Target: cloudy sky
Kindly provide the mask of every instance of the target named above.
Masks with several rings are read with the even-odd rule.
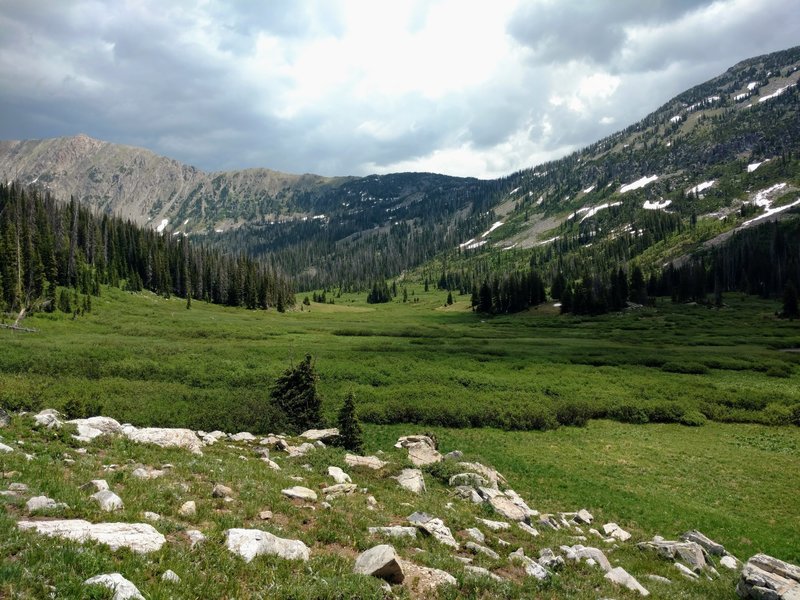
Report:
[[[793,0],[238,0],[0,0],[0,139],[42,138],[83,133],[114,142],[139,145],[210,171],[260,166],[291,172],[313,172],[328,175],[380,173],[409,170],[487,177],[499,176],[558,157],[632,123],[683,90],[716,75],[744,58],[800,44],[800,11]]]

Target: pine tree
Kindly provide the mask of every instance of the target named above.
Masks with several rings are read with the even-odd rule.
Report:
[[[297,366],[287,369],[281,377],[279,377],[271,394],[271,404],[283,414],[292,433],[297,433],[321,425],[321,399],[316,390],[317,377],[311,357],[309,353]]]
[[[783,310],[781,314],[782,317],[792,319],[800,317],[800,308],[798,305],[798,295],[796,287],[792,281],[788,281],[785,287],[783,295]]]
[[[453,304],[453,299],[452,292],[448,292],[447,298],[446,300],[446,304],[449,306]]]
[[[340,410],[338,417],[338,424],[342,446],[347,449],[358,454],[363,453],[363,432],[356,411],[354,396],[351,391],[347,396]]]

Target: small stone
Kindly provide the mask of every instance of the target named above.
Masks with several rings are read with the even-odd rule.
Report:
[[[226,533],[227,550],[240,556],[247,562],[252,561],[256,556],[264,554],[275,555],[288,560],[299,560],[308,561],[310,553],[309,549],[302,541],[280,538],[268,532],[255,529],[228,529]]]
[[[351,454],[345,454],[345,461],[348,466],[355,467],[364,467],[376,470],[383,468],[387,463],[374,456],[370,456],[364,457]]]
[[[610,536],[620,541],[624,542],[631,538],[631,534],[620,527],[615,523],[611,522],[603,525],[603,530],[605,534]]]
[[[264,511],[259,512],[259,518],[262,520],[270,520],[274,517],[272,511],[268,510],[264,510]]]
[[[594,521],[594,516],[585,509],[581,509],[575,514],[574,520],[579,523],[590,524]]]
[[[524,521],[529,517],[528,513],[509,499],[501,496],[498,496],[493,498],[489,501],[494,510],[504,517],[510,520],[519,522]]]
[[[522,522],[518,522],[518,527],[527,533],[534,537],[538,537],[539,533],[537,530],[526,523]]]
[[[484,544],[485,542],[485,535],[479,529],[475,528],[469,528],[464,531],[474,540],[479,543]]]
[[[196,515],[197,510],[195,501],[191,500],[183,503],[179,509],[178,514],[183,517],[192,517]]]
[[[111,600],[145,600],[139,591],[133,583],[125,578],[119,573],[109,573],[95,576],[84,581],[84,585],[92,586],[93,585],[99,585],[107,588],[115,592]]]
[[[144,513],[143,511],[143,517],[147,520],[153,522],[159,521],[162,517],[157,513],[149,511],[145,511]]]
[[[329,476],[331,476],[337,484],[340,483],[352,483],[351,477],[340,468],[335,466],[329,466],[327,470]]]
[[[4,453],[8,453],[13,452],[13,448],[5,444],[1,443],[0,444],[0,452]]]
[[[173,571],[169,569],[163,573],[161,577],[162,581],[173,583],[180,583],[181,581],[180,577]]]
[[[91,498],[95,500],[103,511],[110,512],[123,509],[124,507],[122,500],[117,494],[109,490],[103,490],[92,494]]]
[[[710,555],[725,556],[725,547],[717,543],[706,536],[702,533],[696,530],[692,530],[687,532],[681,536],[681,540],[691,542],[695,542],[705,549]]]
[[[415,527],[398,526],[390,526],[388,527],[369,527],[368,530],[370,534],[374,534],[385,535],[389,537],[394,537],[401,538],[405,537],[412,538],[416,538],[417,530]]]
[[[256,437],[252,434],[248,432],[240,432],[233,435],[231,435],[229,439],[234,442],[248,442],[255,441]]]
[[[281,493],[286,496],[293,499],[298,499],[310,501],[317,501],[317,493],[308,488],[300,486],[295,486],[281,490]]]
[[[499,555],[493,550],[485,546],[476,543],[471,541],[465,542],[465,548],[471,551],[476,554],[480,553],[490,557],[495,560],[499,560]]]
[[[679,562],[675,562],[675,566],[681,574],[686,578],[692,580],[696,580],[700,577],[693,571],[686,566]]]
[[[215,484],[212,490],[212,497],[217,498],[227,498],[233,496],[233,491],[230,487],[220,484]]]
[[[491,520],[480,518],[475,519],[493,531],[498,531],[503,530],[510,529],[511,525],[509,523],[505,522]]]
[[[318,441],[325,442],[334,440],[339,437],[339,428],[330,428],[328,429],[314,429],[308,430],[300,434],[300,437],[313,441]]]
[[[190,548],[194,548],[196,545],[205,541],[206,537],[201,531],[192,529],[185,532],[189,539],[190,543]]]
[[[398,584],[402,583],[405,577],[403,570],[398,561],[398,557],[392,545],[382,544],[367,550],[358,556],[355,563],[354,573],[372,576],[380,578],[392,584]]]
[[[143,467],[139,467],[130,474],[135,478],[147,480],[157,478],[164,474],[163,470],[152,469]]]
[[[458,450],[454,450],[445,454],[444,457],[445,460],[461,460],[463,457],[463,452],[462,452]]]
[[[605,578],[616,584],[621,585],[633,591],[637,591],[643,596],[649,596],[649,591],[644,588],[638,581],[621,567],[615,567],[605,574]]]
[[[653,574],[649,574],[645,576],[650,580],[654,582],[669,585],[673,584],[671,580],[665,577]]]
[[[419,494],[424,493],[426,489],[422,471],[418,469],[403,469],[399,475],[396,478],[401,487],[414,493]]]
[[[373,510],[377,509],[378,503],[374,496],[368,496],[366,500],[368,509]]]
[[[67,508],[69,507],[64,503],[58,502],[43,495],[34,497],[28,500],[26,504],[26,509],[29,513],[32,512],[42,510],[51,510]]]
[[[738,567],[738,562],[736,558],[730,555],[724,555],[720,560],[720,565],[725,567],[731,570],[736,570]]]
[[[551,548],[542,548],[539,553],[539,558],[537,562],[544,567],[551,570],[557,570],[564,566],[564,561],[562,557],[555,555]]]

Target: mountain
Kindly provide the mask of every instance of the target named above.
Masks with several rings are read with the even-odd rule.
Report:
[[[45,187],[61,198],[75,197],[96,210],[122,215],[161,231],[203,236],[209,243],[271,260],[294,277],[301,289],[339,285],[348,288],[364,288],[377,279],[395,277],[426,264],[422,277],[457,268],[478,275],[532,264],[552,277],[557,271],[575,279],[583,273],[633,261],[650,271],[736,228],[786,215],[800,188],[798,94],[800,47],[742,61],[717,77],[680,94],[637,123],[564,158],[491,181],[418,173],[329,178],[312,175],[292,175],[259,169],[210,174],[139,148],[117,145],[80,136],[47,140],[0,142],[0,175]]]

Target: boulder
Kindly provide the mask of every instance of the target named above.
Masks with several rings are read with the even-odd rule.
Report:
[[[699,572],[707,567],[703,547],[695,542],[687,542],[669,541],[657,536],[652,541],[639,543],[638,548],[644,549],[654,550],[660,555],[671,560],[684,560],[692,570]]]
[[[420,529],[429,534],[441,543],[459,550],[459,544],[454,538],[450,530],[441,519],[432,517],[424,513],[415,512],[408,517],[408,521]]]
[[[457,486],[455,489],[455,494],[459,497],[472,502],[476,504],[481,504],[484,500],[478,492],[471,486],[466,485],[464,486]]]
[[[330,500],[346,494],[353,494],[357,489],[357,485],[352,483],[344,483],[340,484],[336,484],[323,488],[322,492],[326,497],[326,499]]]
[[[180,583],[181,581],[180,577],[173,571],[169,569],[163,573],[161,577],[162,581],[173,583]]]
[[[734,556],[730,555],[725,555],[720,560],[720,565],[725,567],[731,570],[736,570],[739,565],[737,560]]]
[[[644,588],[638,581],[621,567],[616,567],[605,573],[605,578],[614,583],[622,586],[633,591],[639,592],[643,596],[649,596],[649,591]]]
[[[399,584],[403,582],[404,576],[403,570],[398,561],[398,557],[392,545],[382,544],[369,549],[359,555],[356,560],[354,569],[354,573],[372,576],[380,578],[392,584]]]
[[[605,554],[599,549],[592,547],[585,547],[579,544],[571,547],[566,547],[568,558],[575,561],[586,560],[587,562],[592,561],[600,566],[605,572],[609,572],[612,568]]]
[[[473,488],[478,488],[484,486],[488,486],[489,482],[484,478],[478,474],[470,472],[464,472],[466,473],[461,473],[451,476],[448,482],[450,486],[467,486]]]
[[[258,438],[249,432],[240,432],[230,436],[230,441],[237,442],[249,442],[254,441]]]
[[[340,468],[335,466],[329,466],[327,471],[329,476],[333,478],[336,483],[352,483],[351,477]]]
[[[374,456],[369,456],[365,457],[351,454],[345,454],[345,460],[346,464],[351,467],[364,467],[376,470],[383,468],[387,463]]]
[[[420,494],[426,491],[426,489],[422,471],[418,469],[403,469],[399,475],[396,478],[400,486],[407,490],[417,494]]]
[[[264,554],[275,555],[288,560],[300,560],[307,561],[309,557],[309,549],[302,541],[280,538],[270,533],[255,529],[234,529],[226,530],[226,543],[229,551],[240,556],[247,562],[252,561],[256,556]]]
[[[697,530],[693,530],[685,533],[680,537],[682,541],[692,542],[696,543],[705,549],[709,554],[719,556],[724,556],[726,553],[724,546],[715,542]]]
[[[539,553],[539,558],[537,562],[544,567],[551,570],[557,570],[564,566],[564,561],[562,557],[557,555],[549,548],[542,548]]]
[[[496,496],[489,501],[495,511],[507,519],[514,521],[523,521],[527,520],[529,516],[527,512],[514,503],[509,498],[502,496]]]
[[[220,484],[215,484],[212,490],[212,498],[225,498],[232,497],[233,491],[230,487]]]
[[[100,416],[96,416],[83,419],[74,419],[66,422],[77,426],[77,435],[72,436],[77,440],[83,442],[89,442],[101,435],[114,435],[120,433],[121,429],[120,423],[113,418]]]
[[[403,585],[408,588],[411,592],[412,597],[428,598],[435,594],[438,587],[445,585],[457,585],[457,580],[450,574],[444,571],[438,569],[420,566],[408,561],[402,560],[398,560],[399,563],[405,575]]]
[[[111,573],[109,574],[103,574],[95,576],[84,581],[84,585],[92,586],[97,585],[105,587],[113,591],[112,600],[145,600],[134,584],[119,573]]]
[[[631,538],[631,534],[620,527],[616,523],[613,522],[603,525],[603,530],[606,535],[616,539],[620,541],[624,542]]]
[[[493,531],[498,531],[503,530],[510,529],[511,525],[507,522],[497,521],[487,519],[479,518],[475,519]]]
[[[53,428],[60,429],[63,423],[61,419],[61,415],[56,409],[44,409],[33,417],[36,426],[45,427],[49,429]]]
[[[84,520],[74,519],[68,520],[34,521],[21,521],[16,525],[23,530],[34,530],[41,534],[51,537],[56,537],[81,542],[92,540],[108,546],[114,551],[120,548],[124,547],[138,553],[146,553],[159,550],[167,539],[149,524],[137,523],[103,523],[93,524]]]
[[[186,534],[189,539],[190,543],[190,548],[193,549],[196,545],[205,541],[206,537],[201,531],[193,529],[189,530],[186,530]]]
[[[198,455],[202,454],[202,448],[203,444],[192,430],[180,428],[137,428],[130,425],[122,426],[121,431],[123,435],[132,441],[139,443],[153,444],[163,448],[182,448],[190,451]]]
[[[548,571],[538,563],[529,557],[525,556],[523,548],[519,548],[518,550],[509,554],[509,561],[514,562],[521,563],[525,571],[527,576],[536,578],[538,580],[543,581],[548,579],[549,575]]]
[[[422,442],[417,442],[407,447],[410,461],[416,466],[418,467],[441,462],[443,459],[442,455],[435,449],[427,444]]]
[[[289,446],[287,445],[285,449],[288,454],[290,458],[295,458],[304,456],[315,449],[315,446],[310,443],[306,442],[296,446]]]
[[[110,490],[102,490],[91,495],[91,498],[97,502],[101,510],[108,512],[112,512],[116,510],[120,510],[124,508],[123,502],[119,496]]]
[[[313,441],[317,441],[328,442],[334,440],[339,437],[340,434],[338,428],[329,428],[327,429],[310,429],[300,434],[300,437]]]
[[[67,504],[61,502],[57,502],[52,499],[42,495],[43,496],[37,496],[30,499],[26,502],[26,509],[29,513],[41,510],[52,510],[69,508]]]
[[[154,479],[160,477],[164,474],[163,470],[154,469],[145,467],[139,467],[132,471],[131,475],[136,478],[145,480]]]
[[[749,559],[743,568],[736,589],[737,594],[743,599],[766,600],[795,600],[800,599],[800,567],[785,562],[764,554],[757,554]]]
[[[483,554],[495,560],[499,560],[499,555],[493,550],[487,547],[472,541],[467,541],[465,544],[465,548],[470,551],[476,554]]]
[[[429,436],[422,434],[416,434],[418,435],[401,436],[393,447],[398,448],[408,448],[415,444],[421,443],[426,445],[435,450],[436,449],[436,445],[433,439]]]
[[[402,538],[404,537],[415,538],[417,533],[417,527],[395,526],[389,526],[387,527],[369,527],[368,530],[370,534],[375,534],[384,535],[390,537]]]
[[[473,472],[483,476],[490,484],[490,487],[497,488],[499,483],[505,483],[506,481],[504,477],[494,469],[480,463],[468,462],[459,462],[458,466],[468,472]]]
[[[3,443],[0,443],[0,453],[8,453],[13,452],[13,448]]]
[[[535,510],[530,508],[524,500],[514,490],[510,489],[505,489],[504,495],[509,499],[516,505],[522,509],[527,515],[531,517],[538,516],[539,512]]]
[[[317,493],[310,489],[302,486],[294,486],[292,487],[281,490],[281,493],[289,498],[310,501],[317,501]]]
[[[178,511],[179,516],[184,517],[192,517],[196,515],[197,510],[195,501],[191,500],[183,503]]]

